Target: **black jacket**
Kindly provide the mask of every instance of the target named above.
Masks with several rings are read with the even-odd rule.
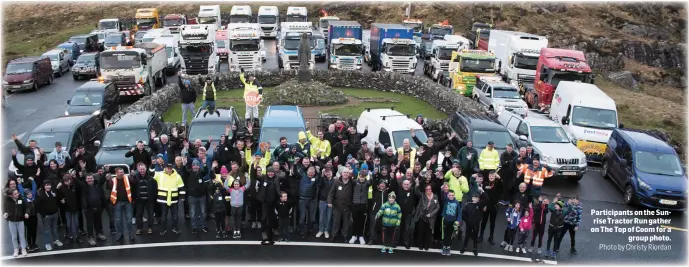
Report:
[[[138,182],[136,186],[136,190],[133,190],[132,195],[133,193],[133,199],[140,200],[146,200],[150,201],[155,202],[157,198],[157,183],[151,173],[147,171],[146,175],[141,175],[138,171],[134,177]]]
[[[142,151],[138,150],[140,149],[135,148],[133,152],[129,151],[125,153],[125,157],[130,158],[128,157],[133,157],[133,162],[132,166],[130,166],[132,170],[136,170],[136,166],[139,162],[143,162],[146,166],[148,169],[151,165],[151,154],[145,149]]]
[[[508,180],[508,182],[514,181],[517,170],[516,169],[516,165],[513,165],[514,159],[518,157],[518,153],[514,151],[510,153],[504,151],[500,156],[501,170],[500,168],[499,174],[501,178]]]
[[[368,129],[366,129],[363,133],[359,133],[357,132],[354,134],[350,134],[348,135],[349,141],[349,143],[358,148],[359,147],[361,147],[361,140],[366,137],[368,133]]]
[[[318,200],[321,201],[326,201],[327,203],[328,195],[332,187],[336,182],[334,177],[330,178],[332,179],[326,179],[328,178],[324,176],[319,180],[318,189]]]
[[[43,217],[48,215],[52,215],[58,212],[58,198],[54,191],[51,190],[50,193],[46,193],[43,189],[39,189],[37,193],[35,206],[37,207],[37,212]]]
[[[226,194],[227,196],[226,190],[221,186],[217,186],[221,188],[219,193],[215,193],[213,188],[213,194],[211,200],[211,206],[214,213],[226,213],[228,205],[226,199],[225,201]]]
[[[375,149],[375,153],[380,159],[380,161],[381,165],[386,166],[389,168],[390,165],[396,165],[398,160],[397,156],[394,152],[392,156],[388,156],[385,150],[383,149],[379,146],[374,148]]]
[[[280,192],[279,182],[277,177],[270,178],[266,175],[260,180],[262,180],[259,185],[258,196],[258,200],[265,204],[273,203],[277,202],[279,198]]]
[[[189,170],[188,178],[185,184],[186,188],[186,192],[188,196],[199,197],[204,197],[207,195],[210,184],[210,181],[205,181],[201,178],[204,177],[209,170],[205,167],[199,169],[199,172],[194,172],[193,170]]]
[[[502,189],[503,187],[501,179],[495,179],[491,186],[490,180],[489,182],[487,178],[483,181],[483,189],[487,196],[487,207],[490,209],[497,209],[497,205],[500,197],[502,193]]]
[[[64,205],[65,211],[72,212],[80,211],[80,206],[79,189],[80,185],[76,182],[72,180],[72,185],[69,187],[63,184],[58,190],[58,201],[65,200]]]
[[[351,179],[346,184],[342,182],[342,178],[339,178],[332,186],[329,193],[327,203],[333,205],[333,208],[342,209],[350,209],[353,205],[353,201],[354,187],[355,181]]]
[[[556,211],[558,210],[551,211],[550,222],[549,224],[551,228],[552,227],[559,228],[564,226],[564,213],[562,210]],[[549,204],[552,205],[552,204],[553,203]]]
[[[34,163],[30,166],[26,164],[26,159],[30,157],[31,158],[33,158],[33,154],[28,155],[30,156],[25,156],[25,161],[23,165],[19,163],[15,155],[12,156],[12,160],[14,165],[25,180],[28,180],[29,177],[33,177],[38,180],[39,175],[37,175],[39,169],[41,165],[42,165],[40,161],[36,161],[36,159],[34,159]]]
[[[410,187],[410,191],[406,191],[400,186],[396,193],[396,201],[402,210],[403,216],[412,214],[417,204],[418,200],[420,196],[420,192],[413,187]]]
[[[24,215],[29,213],[29,211],[25,205],[25,201],[20,197],[16,200],[10,197],[6,197],[3,207],[4,207],[3,213],[8,213],[7,221],[18,222],[24,220]]]
[[[94,185],[89,185],[85,183],[82,185],[81,194],[81,205],[82,209],[100,209],[104,208],[108,200],[106,198],[103,188],[94,181]]]
[[[173,165],[175,161],[175,157],[177,156],[177,151],[178,145],[174,142],[168,139],[168,142],[166,150],[167,152],[167,162],[165,163],[173,163]],[[161,143],[156,143],[153,139],[149,139],[149,146],[154,154],[164,154],[164,150],[163,149],[164,145]]]
[[[421,156],[417,157],[422,165],[425,166],[426,162],[431,159],[432,155],[436,155],[448,145],[451,139],[449,139],[449,138],[444,141],[440,142],[435,142],[433,146],[431,147],[430,147],[426,144],[421,142],[416,135],[412,137],[414,143],[415,143],[420,147],[424,147],[424,152]],[[417,150],[418,152],[418,147]]]
[[[52,186],[54,190],[61,181],[65,173],[65,170],[58,167],[57,169],[53,170],[51,170],[49,166],[47,166],[41,171],[42,181],[37,181],[37,185],[41,185],[45,182],[50,182]]]
[[[533,222],[536,224],[545,225],[547,221],[547,215],[549,212],[548,205],[543,205],[542,201],[539,201],[538,203],[533,206]]]
[[[187,90],[181,78],[179,78],[178,84],[179,84],[181,100],[183,104],[184,104],[194,103],[197,99],[197,95],[196,90],[190,86]]]
[[[345,164],[347,160],[347,156],[351,154],[353,157],[356,156],[357,150],[358,150],[355,146],[350,143],[345,146],[341,143],[337,143],[332,150],[331,158],[332,157],[339,157],[338,160],[338,164],[341,165],[345,165]]]
[[[83,160],[86,164],[86,166],[85,170],[89,173],[93,173],[97,172],[97,167],[96,160],[94,155],[87,151],[86,150],[84,154],[77,155],[79,156],[75,158],[73,153],[72,156],[74,159],[72,162],[72,168],[76,170],[78,174],[82,171],[81,167],[79,163],[79,162]]]
[[[277,206],[276,209],[276,214],[278,217],[279,218],[289,218],[292,212],[292,209],[288,202],[279,201]]]

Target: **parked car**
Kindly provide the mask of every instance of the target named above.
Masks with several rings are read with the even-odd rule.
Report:
[[[80,51],[81,53],[88,52],[96,52],[100,51],[98,36],[95,34],[82,34],[80,35],[72,36],[69,40],[69,41],[77,43],[80,47]]]
[[[94,154],[97,152],[97,148],[94,144],[95,141],[101,139],[103,132],[103,126],[97,116],[89,115],[80,115],[78,116],[63,116],[45,122],[36,127],[30,134],[21,139],[22,143],[28,146],[28,140],[36,140],[37,146],[44,150],[45,155],[50,154],[55,148],[55,142],[61,142],[63,146],[71,155],[78,145],[84,145],[85,149]],[[10,158],[9,169],[9,173],[10,177],[15,177],[16,168]],[[17,160],[21,165],[24,161],[24,155],[17,153]]]
[[[75,64],[72,68],[73,80],[79,80],[83,77],[90,78],[96,78],[100,72],[99,57],[99,52],[94,52],[92,53],[85,53],[80,56],[77,60]]]
[[[51,50],[43,54],[42,57],[46,57],[50,60],[53,72],[55,76],[60,77],[66,72],[70,72],[70,67],[69,60],[66,55],[65,50],[59,49],[61,50],[55,49],[57,50]]]
[[[458,150],[465,146],[468,141],[472,142],[474,147],[479,153],[486,148],[488,142],[491,141],[494,143],[494,148],[501,154],[505,151],[507,144],[517,144],[516,140],[512,138],[508,130],[495,118],[482,113],[472,112],[457,111],[450,116],[450,125],[451,131],[455,133],[456,137],[452,142],[453,146]]]
[[[270,143],[270,151],[273,151],[280,143],[279,141],[280,137],[286,137],[289,142],[296,143],[298,139],[298,133],[302,131],[306,131],[305,123],[302,112],[300,107],[296,106],[278,105],[270,106],[265,110],[261,125],[259,143],[268,142]]]
[[[30,90],[37,91],[40,85],[49,84],[53,83],[53,73],[50,59],[43,57],[25,57],[12,60],[8,62],[3,80],[3,89],[8,93],[15,91]]]
[[[498,77],[482,77],[477,80],[475,90],[472,92],[474,100],[488,107],[489,110],[499,116],[502,112],[507,111],[513,112],[522,115],[526,115],[528,112],[528,105],[522,100],[518,90],[515,86],[505,83]]]
[[[109,49],[116,48],[122,46],[126,44],[126,37],[124,33],[120,32],[108,32],[105,34],[105,38],[104,43],[105,49]]]
[[[67,101],[68,106],[65,112],[65,115],[72,115],[91,114],[99,117],[105,127],[107,125],[107,121],[120,110],[119,99],[119,92],[114,83],[103,83],[96,81],[89,81],[84,84],[75,90],[71,99]]]
[[[220,113],[219,117],[216,113],[211,113],[204,115],[206,109],[199,109],[189,126],[189,132],[188,139],[192,142],[197,139],[200,139],[204,143],[208,142],[209,135],[213,139],[212,144],[218,144],[221,136],[225,131],[225,127],[228,125],[233,125],[236,127],[240,127],[238,116],[234,108],[230,107],[229,109],[215,109]],[[232,138],[234,133],[230,131],[230,135],[226,138]],[[213,151],[209,151],[211,155]]]
[[[688,187],[687,177],[682,164],[675,150],[668,144],[642,131],[629,129],[614,129],[609,139],[603,158],[603,176],[609,179],[623,191],[625,202],[630,205],[639,204],[647,208],[685,211],[686,203]]]
[[[64,49],[67,51],[67,58],[68,58],[70,62],[70,66],[73,66],[76,61],[81,54],[80,50],[79,45],[73,42],[68,41],[57,46],[57,48]]]

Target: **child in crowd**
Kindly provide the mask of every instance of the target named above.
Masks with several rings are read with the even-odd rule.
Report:
[[[226,196],[225,189],[221,184],[216,184],[213,185],[214,188],[211,203],[212,209],[215,215],[216,229],[217,234],[216,239],[226,238],[227,236],[225,230],[225,216],[227,213],[227,203],[225,199],[230,196]]]
[[[242,226],[241,223],[242,215],[242,211],[244,207],[244,195],[245,187],[240,185],[240,179],[233,180],[232,186],[229,190],[230,194],[230,200],[231,218],[233,233],[233,238],[241,238],[241,230]]]
[[[24,189],[24,204],[27,210],[29,217],[25,219],[25,223],[27,244],[28,252],[34,252],[40,250],[36,243],[37,239],[37,226],[38,220],[36,210],[36,208],[34,204],[35,200],[35,188],[32,190],[28,189]]]
[[[464,207],[462,207],[462,220],[464,220],[466,227],[466,231],[462,248],[460,250],[460,254],[462,254],[466,251],[468,244],[470,238],[473,242],[473,252],[475,256],[478,256],[478,234],[481,220],[483,213],[483,209],[485,208],[485,204],[480,204],[479,202],[480,196],[476,194],[471,196],[471,202]]]
[[[382,253],[388,252],[389,254],[393,253],[394,238],[399,227],[401,222],[402,215],[402,211],[400,207],[396,202],[396,196],[394,192],[388,193],[388,202],[382,205],[376,215],[376,220],[382,216],[382,224],[383,228],[382,235],[383,248],[381,250]]]
[[[3,208],[4,217],[8,222],[9,227],[12,239],[12,243],[14,248],[14,252],[13,256],[17,257],[21,248],[22,257],[27,255],[27,248],[24,225],[24,219],[28,219],[29,217],[28,211],[24,204],[24,200],[20,198],[20,195],[16,188],[8,190],[9,196],[3,203],[4,209]]]
[[[521,218],[519,223],[518,242],[518,246],[516,250],[517,254],[521,250],[525,255],[526,251],[526,240],[530,231],[531,231],[533,220],[533,210],[532,203],[529,203],[529,208],[524,214]]]
[[[37,193],[35,207],[37,207],[37,211],[41,218],[44,231],[45,234],[43,240],[45,243],[46,250],[50,251],[52,248],[51,243],[61,248],[64,244],[59,240],[59,236],[57,228],[57,222],[59,214],[58,209],[58,199],[56,194],[52,189],[52,185],[50,181],[45,181],[43,184],[42,189]]]
[[[454,229],[458,227],[460,222],[462,218],[462,214],[461,205],[455,197],[455,192],[452,190],[448,190],[447,197],[443,199],[444,203],[443,205],[442,220],[442,239],[443,247],[440,255],[451,256],[452,234]]]
[[[521,216],[520,217],[521,211],[521,205],[519,202],[515,202],[514,207],[511,207],[506,210],[507,224],[506,228],[505,233],[506,240],[505,251],[514,252],[514,241],[517,229],[518,228]]]
[[[582,208],[577,195],[572,198],[570,198],[563,208],[564,220],[564,224],[560,239],[561,243],[567,231],[569,233],[571,241],[571,245],[570,252],[575,255],[577,254],[577,250],[575,248],[575,234],[578,230],[581,219],[582,213]]]
[[[538,248],[537,253],[538,255],[542,254],[542,241],[544,233],[547,217],[549,210],[548,208],[549,200],[540,195],[539,201],[533,209],[533,231],[531,243],[531,247],[528,252],[532,252],[535,245],[536,238],[538,235]]]
[[[562,236],[561,234],[564,226],[564,214],[561,208],[565,205],[559,200],[560,195],[559,192],[553,200],[553,203],[550,203],[548,207],[551,213],[548,230],[548,234],[547,245],[546,247],[547,251],[545,257],[555,259],[557,254]],[[553,250],[550,250],[550,246],[552,241],[554,242]]]
[[[280,200],[275,211],[278,216],[279,224],[280,237],[281,237],[280,241],[284,242],[288,242],[289,229],[290,217],[292,213],[292,209],[287,201],[288,199],[288,194],[284,191],[280,193]]]

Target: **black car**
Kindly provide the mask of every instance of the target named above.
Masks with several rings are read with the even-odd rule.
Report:
[[[78,145],[83,144],[86,150],[94,154],[98,151],[97,146],[93,143],[97,140],[100,140],[103,134],[103,126],[98,117],[91,115],[81,115],[77,116],[63,116],[45,122],[37,127],[27,136],[21,138],[22,144],[28,146],[28,140],[36,140],[37,146],[44,150],[46,157],[55,150],[55,143],[59,141],[63,146],[71,155]],[[14,177],[16,168],[12,163],[10,158],[10,165],[9,169],[10,177]],[[18,163],[23,164],[24,160],[24,155],[17,153]]]
[[[119,99],[119,92],[114,83],[103,83],[96,81],[89,81],[76,89],[71,99],[67,101],[68,106],[65,115],[73,115],[92,114],[99,117],[105,127],[108,120],[120,110]]]
[[[81,50],[80,52],[82,53],[93,52],[97,52],[102,51],[102,47],[99,44],[98,35],[96,34],[83,34],[79,35],[73,36],[69,39],[69,41],[74,42],[78,44]]]
[[[225,131],[225,127],[228,125],[233,125],[235,129],[240,126],[238,116],[234,108],[231,107],[227,109],[216,109],[220,115],[216,113],[209,113],[204,116],[205,110],[200,109],[198,110],[189,127],[189,135],[188,135],[190,142],[194,142],[196,139],[200,139],[204,143],[208,142],[208,137],[211,136],[213,140],[213,143],[218,144],[220,137]],[[231,138],[233,133],[231,131],[229,138]]]
[[[451,115],[451,130],[456,134],[456,138],[452,142],[453,146],[458,150],[466,145],[468,141],[472,142],[475,149],[480,153],[487,145],[489,141],[494,142],[494,147],[500,154],[505,150],[507,144],[517,144],[517,140],[513,139],[508,130],[503,126],[499,122],[496,118],[483,113],[458,111]]]
[[[137,112],[127,113],[115,121],[112,125],[107,127],[98,152],[95,157],[98,168],[102,167],[106,165],[123,167],[129,174],[129,168],[133,163],[133,158],[126,158],[125,154],[136,146],[137,141],[143,141],[148,150],[148,142],[152,129],[158,136],[167,132],[166,126],[159,114],[148,111]]]
[[[97,78],[100,72],[99,57],[99,52],[95,52],[91,53],[85,53],[79,56],[72,68],[73,80],[79,80],[83,77],[88,78]]]

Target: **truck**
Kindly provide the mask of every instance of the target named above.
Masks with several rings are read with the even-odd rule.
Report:
[[[297,7],[289,6],[287,10],[286,15],[285,22],[308,22],[307,10],[306,7]]]
[[[210,33],[220,29],[222,25],[221,24],[221,20],[220,5],[200,5],[199,12],[197,17],[197,21],[199,25],[208,25],[212,27],[208,29]],[[215,35],[211,34],[213,37]]]
[[[282,69],[299,69],[299,61],[298,52],[302,34],[308,34],[310,49],[315,48],[315,40],[313,37],[313,27],[311,22],[281,22],[281,33],[278,46],[278,66]],[[312,49],[311,57],[309,61],[309,68],[312,69],[315,67],[315,56]]]
[[[228,31],[226,30],[217,30],[216,33],[215,42],[217,50],[217,54],[218,54],[220,60],[228,60],[229,62],[229,46]]]
[[[451,57],[453,52],[457,51],[460,45],[443,40],[433,40],[431,47],[431,51],[430,60],[424,60],[424,74],[425,74],[432,78],[433,81],[437,81],[439,76],[449,71],[449,66]]]
[[[324,16],[319,18],[318,25],[318,30],[324,37],[326,41],[326,44],[329,44],[329,23],[332,21],[337,21],[341,20],[338,17],[334,16]]]
[[[183,25],[181,29],[181,39],[179,43],[179,50],[182,57],[182,67],[181,72],[182,76],[189,75],[212,75],[216,73],[219,67],[219,59],[215,45],[215,26],[206,24],[198,24],[194,25]]]
[[[166,45],[153,43],[141,43],[131,47],[121,47],[114,50],[109,50],[101,52],[98,59],[102,77],[98,79],[105,83],[113,82],[119,91],[120,96],[137,96],[141,97],[150,95],[155,91],[157,86],[163,86],[166,82],[166,77],[164,74],[164,70],[167,65],[167,58],[165,49]]]
[[[488,43],[490,32],[493,28],[492,24],[477,22],[473,23],[471,28],[467,35],[468,39],[471,40],[471,48],[476,49],[487,50]]]
[[[250,6],[246,5],[234,5],[231,9],[229,22],[230,24],[237,23],[251,23],[252,15],[252,11]]]
[[[353,21],[331,21],[329,25],[329,36],[330,40],[328,41],[329,51],[328,55],[329,59],[328,64],[329,68],[333,69],[354,70],[359,70],[362,68],[363,54],[363,46],[362,39],[363,29],[360,23]]]
[[[378,71],[382,70],[390,72],[406,73],[413,75],[415,71],[417,62],[416,53],[416,45],[413,39],[413,29],[399,24],[390,24],[374,23],[371,25],[370,38],[370,63],[374,71]]]
[[[473,89],[479,77],[488,76],[500,77],[495,72],[495,55],[491,52],[480,50],[463,50],[453,52],[448,70],[449,76],[443,75],[437,79],[440,84],[455,90],[460,94],[468,97],[472,97]]]
[[[470,40],[461,35],[445,35],[443,39],[449,43],[458,44],[459,46],[458,50],[456,51],[460,51],[466,49],[470,49]]]
[[[548,41],[547,37],[520,32],[496,30],[491,30],[489,39],[488,50],[494,52],[496,57],[497,68],[504,81],[518,87],[520,82],[527,84],[534,84],[537,63],[541,48],[547,47]]]
[[[144,31],[157,28],[161,28],[160,27],[158,8],[143,8],[141,9],[137,9],[135,16],[136,22],[136,31],[142,30]]]
[[[450,35],[454,33],[453,29],[454,29],[452,24],[451,26],[447,20],[444,21],[439,23],[434,24],[429,28],[428,33],[430,34],[430,38],[434,40],[438,39],[442,40],[443,39],[445,35]]]
[[[120,31],[124,29],[124,25],[122,23],[119,19],[120,18],[110,18],[108,19],[102,19],[98,22],[97,29],[101,31],[110,30],[115,30]]]
[[[257,21],[260,25],[263,33],[263,38],[276,38],[278,34],[279,29],[280,17],[279,10],[277,6],[260,6],[258,12],[258,16]]]
[[[164,34],[159,37],[153,40],[153,43],[156,43],[165,45],[166,54],[167,58],[167,64],[165,69],[166,75],[174,75],[181,67],[181,57],[179,54],[179,43],[180,39],[179,34]]]
[[[553,98],[553,94],[560,81],[575,81],[594,84],[594,75],[586,60],[585,55],[583,51],[552,48],[541,48],[535,74],[535,82],[533,88],[529,88],[526,84],[522,83],[519,87],[522,92],[527,103],[532,108],[537,108],[544,112],[549,110]]]
[[[186,16],[181,14],[169,14],[163,17],[163,27],[168,30],[172,33],[177,34],[181,31],[180,30],[181,25],[186,25],[188,21]]]
[[[419,35],[423,33],[424,27],[423,23],[421,20],[417,19],[404,19],[402,25],[410,27],[414,29],[414,34],[418,36]]]
[[[229,70],[238,72],[241,68],[252,71],[262,71],[262,57],[261,53],[263,49],[263,41],[261,38],[261,30],[259,24],[251,23],[239,23],[237,24],[228,24],[228,29],[229,51],[228,56]]]

